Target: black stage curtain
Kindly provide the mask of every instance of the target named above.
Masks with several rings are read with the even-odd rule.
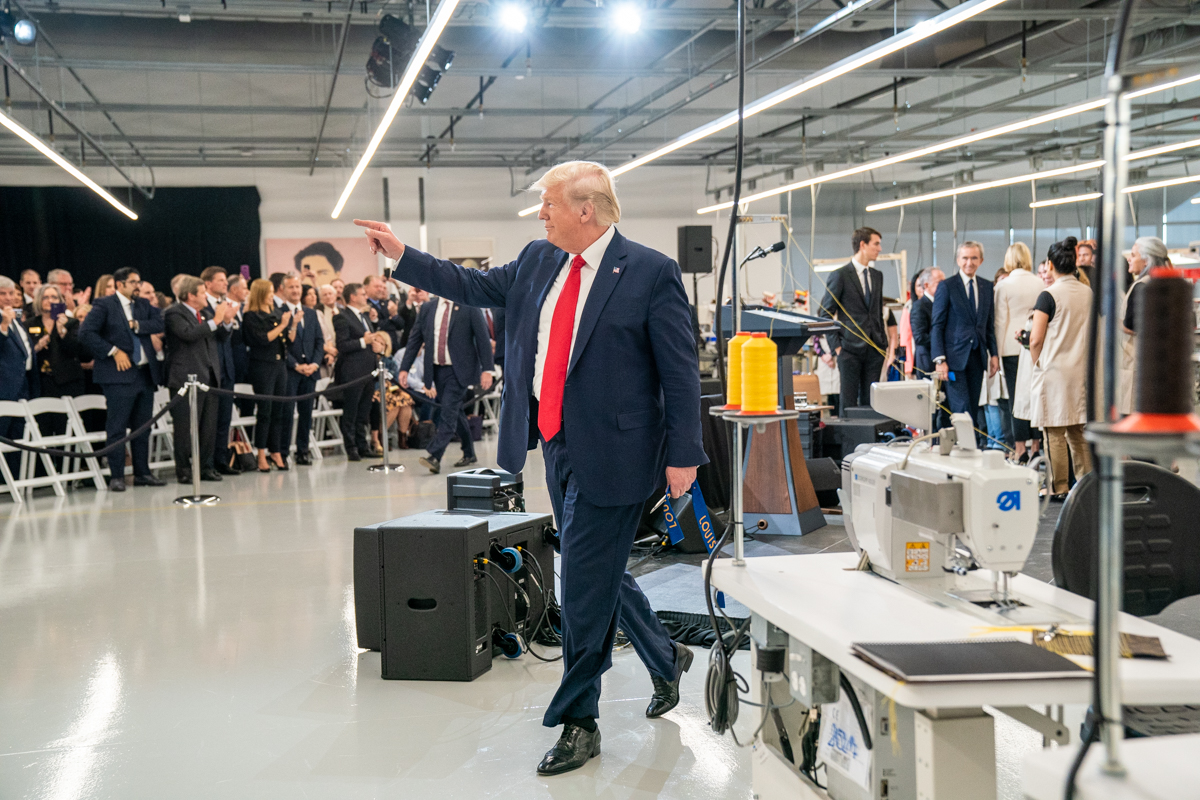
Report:
[[[169,294],[170,278],[179,273],[197,275],[207,266],[218,265],[235,274],[246,263],[254,276],[260,275],[260,196],[256,187],[158,188],[152,201],[126,190],[109,190],[140,216],[133,222],[86,187],[26,187],[0,186],[0,273],[17,280],[22,269],[34,268],[45,278],[49,270],[61,267],[71,272],[77,291],[93,285],[101,275],[125,266],[134,267],[160,291]]]

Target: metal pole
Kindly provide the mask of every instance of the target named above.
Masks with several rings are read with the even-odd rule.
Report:
[[[383,355],[378,355],[377,360],[377,384],[380,397],[381,432],[382,463],[368,467],[368,471],[385,473],[394,472],[398,473],[404,471],[403,465],[394,465],[389,463],[389,444],[388,440],[389,428],[387,421],[386,390],[386,373],[383,362]]]
[[[189,374],[187,384],[189,408],[189,431],[191,439],[191,470],[193,495],[176,498],[175,503],[187,506],[198,505],[208,505],[220,501],[220,496],[202,494],[200,488],[201,474],[199,433],[198,426],[198,399],[199,383],[195,374]]]
[[[733,425],[733,457],[734,467],[731,500],[731,521],[734,533],[734,565],[739,566],[745,566],[744,551],[743,487],[743,427],[741,422],[734,420]]]
[[[742,246],[742,233],[740,220],[741,209],[734,207],[731,211],[735,216],[735,234],[734,251],[731,264],[731,306],[733,325],[732,336],[741,330],[740,323],[740,300],[738,282],[738,267],[740,262]]]
[[[1123,463],[1114,455],[1102,454],[1098,458],[1100,475],[1097,614],[1099,625],[1095,633],[1097,664],[1100,670],[1099,697],[1103,716],[1101,735],[1106,755],[1103,770],[1112,776],[1126,773],[1120,759],[1120,744],[1123,738],[1120,676],[1119,617],[1123,592]],[[1119,345],[1116,328],[1116,295],[1122,275],[1122,257],[1125,221],[1123,197],[1127,179],[1126,156],[1129,150],[1130,103],[1122,96],[1123,80],[1119,75],[1109,75],[1106,89],[1108,100],[1105,115],[1102,223],[1104,236],[1102,252],[1101,310],[1104,317],[1103,340],[1103,420],[1110,423],[1117,421],[1115,378]]]

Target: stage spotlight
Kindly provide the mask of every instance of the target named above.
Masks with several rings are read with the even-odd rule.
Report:
[[[507,30],[517,33],[523,32],[528,23],[526,14],[522,7],[514,3],[508,3],[500,8],[498,17],[500,25]]]
[[[417,77],[410,93],[422,104],[426,104],[443,74],[439,71],[426,66],[421,69]]]
[[[641,27],[641,15],[637,7],[631,3],[620,3],[613,8],[611,16],[613,26],[618,30],[627,34],[636,33]]]
[[[37,31],[35,25],[30,21],[26,19],[20,19],[14,25],[14,37],[18,44],[25,45],[29,45],[33,43],[37,35]]]
[[[434,45],[426,62],[428,64],[439,71],[444,72],[450,68],[453,62],[455,55],[455,51],[449,50],[439,45]]]

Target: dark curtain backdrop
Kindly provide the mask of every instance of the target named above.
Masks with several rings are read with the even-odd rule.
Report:
[[[61,268],[71,271],[77,291],[94,284],[99,276],[125,266],[134,267],[159,290],[169,294],[169,280],[178,273],[197,275],[207,266],[218,265],[233,273],[248,264],[252,276],[260,275],[260,196],[256,187],[158,188],[153,200],[118,190],[109,190],[140,216],[133,222],[86,187],[24,187],[0,186],[0,273],[17,280],[22,269],[35,268],[44,278],[50,269]]]

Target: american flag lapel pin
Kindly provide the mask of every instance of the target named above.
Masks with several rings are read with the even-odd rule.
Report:
[[[615,274],[619,274],[620,270],[620,268],[618,267],[614,267],[613,269],[613,273]]]

